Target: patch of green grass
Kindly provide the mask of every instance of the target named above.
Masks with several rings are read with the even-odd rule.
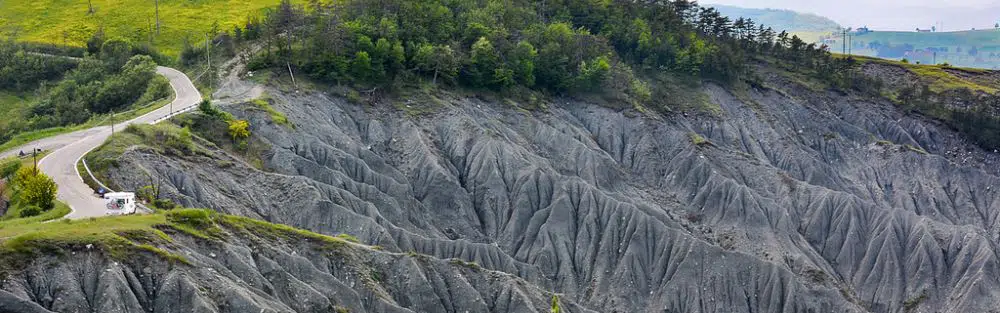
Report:
[[[84,182],[86,184],[92,189],[96,191],[101,188],[100,186],[87,172],[83,162],[86,161],[82,157],[78,163],[77,162],[76,168]]]
[[[931,91],[940,92],[965,88],[974,91],[981,91],[989,93],[997,93],[997,88],[992,86],[982,85],[976,82],[958,77],[944,70],[945,67],[928,65],[908,65],[907,69],[916,74],[925,82],[929,84]]]
[[[135,246],[136,249],[152,253],[171,263],[178,263],[191,266],[192,264],[188,259],[181,255],[173,253],[157,247],[147,244],[140,244]]]
[[[71,212],[69,206],[62,202],[56,201],[54,208],[48,211],[44,211],[41,215],[25,218],[20,218],[20,209],[23,207],[12,202],[12,206],[4,216],[0,218],[0,230],[18,225],[37,223],[58,219],[63,217]]]
[[[550,313],[559,313],[561,312],[559,295],[553,294],[551,302],[551,306]]]
[[[150,230],[153,225],[166,223],[164,215],[134,215],[130,216],[95,218],[82,220],[65,220],[49,223],[19,223],[12,225],[4,225],[0,230],[0,265],[14,268],[28,264],[33,259],[40,256],[56,256],[66,254],[67,250],[75,250],[96,249],[108,254],[112,259],[123,260],[129,258],[137,245],[116,233],[123,231],[135,231]]]
[[[247,234],[250,234],[272,240],[295,241],[304,239],[318,243],[325,249],[339,249],[344,247],[348,244],[347,240],[336,237],[324,235],[304,230],[281,224],[276,224],[240,216],[222,215],[217,222],[233,230]]]
[[[193,138],[190,130],[170,123],[162,123],[158,124],[131,124],[125,130],[117,132],[99,147],[85,156],[87,163],[97,178],[103,181],[107,181],[102,173],[111,166],[118,166],[117,160],[127,149],[138,146],[155,151],[160,154],[180,156],[186,156],[194,154],[198,148],[193,142]]]
[[[898,61],[885,59],[861,56],[852,56],[860,63],[876,63],[887,65],[900,67],[916,75],[922,83],[927,84],[931,91],[938,93],[946,91],[961,89],[965,88],[974,91],[980,91],[988,93],[995,93],[1000,89],[988,82],[958,76],[953,73],[957,72],[960,73],[964,72],[973,76],[986,73],[984,70],[972,68],[962,68],[939,65],[925,65],[906,63]],[[836,57],[847,57],[843,55],[836,55]]]
[[[168,227],[186,234],[195,238],[206,240],[218,239],[222,238],[222,231],[216,224],[218,216],[214,211],[201,209],[178,209],[169,211],[165,213],[166,218],[170,223]]]
[[[350,242],[359,244],[362,242],[356,237],[348,234],[342,233],[336,236],[336,237],[344,240]]]
[[[694,132],[689,132],[691,133],[688,133],[689,138],[692,144],[696,146],[701,146],[712,145],[710,144],[712,143],[702,136]]]
[[[925,150],[921,148],[908,144],[905,145],[905,146],[908,150],[924,155],[928,155],[928,152]]]
[[[459,266],[463,266],[475,271],[481,270],[482,269],[477,263],[473,262],[466,262],[460,259],[454,258],[453,258],[449,260],[450,264]]]
[[[258,98],[251,101],[254,106],[263,110],[268,113],[271,119],[274,123],[294,129],[295,127],[288,119],[286,115],[274,109],[270,104],[272,98],[268,94],[264,93]]]
[[[192,265],[188,259],[170,250],[176,240],[170,236],[182,235],[205,240],[218,241],[233,235],[282,241],[289,244],[307,242],[322,250],[340,250],[351,243],[342,238],[323,235],[285,225],[270,223],[245,217],[226,215],[203,209],[178,209],[170,211],[145,215],[112,216],[79,220],[64,220],[43,224],[39,218],[0,222],[0,276],[6,271],[15,270],[30,263],[34,258],[64,255],[71,251],[91,250],[100,251],[114,260],[127,261],[143,254],[157,257],[172,264]]]
[[[38,0],[34,1],[0,1],[0,29],[19,29],[18,36],[21,41],[84,46],[87,39],[102,26],[108,37],[124,37],[136,42],[151,42],[163,53],[173,56],[178,55],[186,39],[193,44],[204,41],[204,34],[210,32],[216,22],[220,31],[231,31],[235,25],[243,25],[249,17],[261,15],[265,8],[276,6],[280,0],[209,0],[187,1],[159,1],[160,28],[158,35],[155,29],[156,8],[153,1],[92,0],[88,1],[53,0]],[[93,4],[94,12],[89,14],[88,2]]]

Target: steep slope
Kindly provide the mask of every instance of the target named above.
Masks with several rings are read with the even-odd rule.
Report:
[[[110,174],[113,181],[132,189],[148,184],[145,171],[163,180],[165,193],[180,203],[292,225],[327,234],[348,233],[391,251],[415,251],[442,259],[458,258],[518,276],[600,312],[668,311],[739,312],[873,311],[898,312],[915,309],[947,312],[986,311],[998,305],[996,262],[997,226],[995,154],[984,152],[938,122],[902,113],[890,102],[832,92],[816,93],[778,75],[764,77],[768,85],[788,87],[734,93],[710,84],[705,90],[724,112],[721,117],[684,114],[662,118],[617,111],[570,99],[560,99],[544,111],[529,112],[496,102],[441,93],[431,100],[405,99],[392,105],[363,106],[318,93],[285,94],[273,89],[274,107],[286,115],[295,128],[272,123],[268,113],[248,104],[233,104],[224,108],[252,122],[254,136],[270,145],[262,172],[220,151],[207,155],[168,157],[140,149],[127,152]],[[404,112],[434,112],[416,117]]]
[[[352,243],[348,240],[322,236],[238,217],[200,215],[191,210],[170,213],[155,229],[118,231],[121,236],[145,245],[143,250],[133,251],[126,258],[113,244],[46,245],[43,240],[31,244],[44,247],[47,254],[13,270],[5,266],[0,285],[0,313],[63,312],[528,312],[542,312],[557,304],[562,312],[590,312],[564,299],[552,304],[552,294],[538,289],[511,275],[482,269],[476,265],[455,260],[437,260],[424,255],[383,252],[377,248]],[[157,216],[119,218],[118,224],[134,223],[138,219],[155,220]]]

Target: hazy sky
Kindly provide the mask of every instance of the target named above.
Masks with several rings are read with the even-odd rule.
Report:
[[[830,18],[844,26],[860,27],[865,25],[878,30],[913,30],[918,27],[929,28],[941,22],[945,31],[991,28],[1000,20],[1000,0],[829,0],[825,1],[813,0],[701,0],[702,4],[724,4],[752,8],[764,8],[787,9],[818,14]]]

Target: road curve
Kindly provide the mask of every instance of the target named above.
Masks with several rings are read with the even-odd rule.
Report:
[[[22,149],[28,151],[36,147],[53,151],[39,162],[39,168],[54,179],[59,188],[57,198],[69,205],[72,211],[66,218],[75,219],[104,216],[105,212],[104,202],[96,196],[91,188],[85,184],[77,170],[76,164],[84,155],[104,143],[111,134],[111,126],[100,126],[88,129],[39,140],[11,150],[7,154],[14,154]],[[185,74],[175,69],[164,67],[157,67],[157,73],[168,78],[176,98],[169,104],[137,118],[114,125],[116,131],[124,130],[127,125],[135,123],[151,124],[172,116],[195,108],[202,98],[201,94]]]

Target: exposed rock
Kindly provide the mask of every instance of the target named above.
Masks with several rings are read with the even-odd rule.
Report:
[[[388,106],[364,107],[315,93],[285,94],[269,91],[296,128],[272,124],[266,113],[236,104],[225,109],[252,122],[254,135],[274,146],[265,160],[269,172],[259,171],[220,151],[187,158],[171,158],[136,149],[125,154],[110,177],[123,186],[137,188],[149,181],[137,173],[138,164],[165,179],[165,194],[182,204],[268,220],[328,234],[348,233],[388,251],[426,254],[440,260],[455,258],[519,277],[534,288],[566,294],[562,297],[599,312],[903,312],[908,306],[921,312],[986,312],[1000,306],[996,246],[1000,238],[996,154],[978,149],[938,123],[902,113],[890,103],[834,93],[825,94],[799,90],[752,90],[738,98],[721,87],[708,85],[705,90],[723,110],[723,117],[672,116],[654,119],[563,98],[543,112],[523,112],[504,104],[442,95],[445,105],[429,116],[411,117]],[[383,287],[401,307],[423,312],[457,312],[456,308],[518,311],[521,307],[495,303],[509,293],[503,288],[468,299],[426,300],[443,297],[440,289],[412,287],[438,283],[453,290],[482,289],[480,280],[432,274],[410,262],[395,262],[381,273],[413,277]],[[274,291],[276,301],[302,313],[319,304],[330,289],[315,294],[288,277],[247,269],[263,276],[238,275],[254,286],[280,281],[281,289],[296,290],[296,302]],[[708,140],[711,144],[692,144],[692,132]],[[185,297],[192,309],[202,305],[198,297]],[[242,295],[246,288],[234,285],[232,295]],[[270,266],[284,269],[292,263],[280,261]],[[416,299],[395,297],[405,289]],[[189,283],[180,277],[171,280],[179,287]],[[220,158],[236,165],[218,168]]]
[[[226,228],[225,240],[202,240],[174,233],[175,244],[169,246],[192,264],[169,263],[154,255],[134,255],[122,263],[112,260],[102,251],[80,249],[70,258],[48,257],[35,260],[29,267],[0,281],[0,313],[61,312],[391,312],[540,312],[550,310],[552,293],[537,288],[512,275],[421,255],[383,252],[345,242],[331,246],[306,237],[274,238]],[[564,312],[593,312],[563,298],[559,305]]]

